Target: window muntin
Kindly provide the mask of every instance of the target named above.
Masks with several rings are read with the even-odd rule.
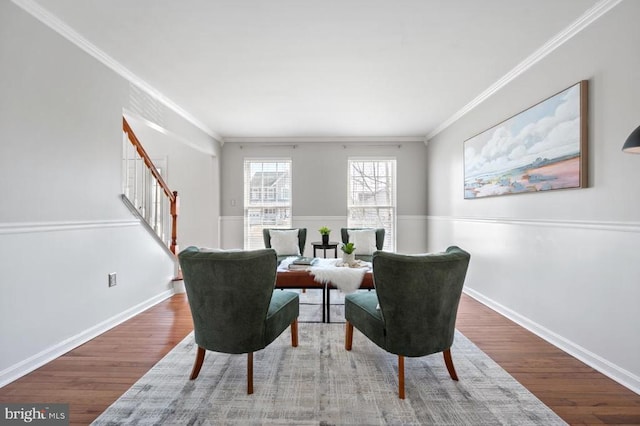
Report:
[[[396,197],[396,158],[372,158],[348,158],[348,227],[353,228],[358,227],[385,228],[385,235],[384,250],[395,251]]]
[[[291,228],[291,193],[292,189],[291,180],[291,159],[256,158],[258,159],[244,159],[244,211],[245,215],[244,238],[244,246],[246,250],[264,248],[264,242],[262,234],[263,228]]]

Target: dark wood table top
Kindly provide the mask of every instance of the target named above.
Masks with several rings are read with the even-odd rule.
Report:
[[[277,271],[276,288],[325,288],[324,284],[315,281],[313,275],[312,276],[308,270],[288,270],[286,271]],[[372,271],[367,271],[364,276],[360,288],[365,289],[372,289],[374,288]],[[335,287],[332,284],[331,287]]]

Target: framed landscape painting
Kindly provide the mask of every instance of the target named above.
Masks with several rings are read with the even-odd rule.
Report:
[[[569,188],[582,188],[587,186],[587,81],[583,80],[464,142],[464,199],[470,199],[520,193],[536,192]]]

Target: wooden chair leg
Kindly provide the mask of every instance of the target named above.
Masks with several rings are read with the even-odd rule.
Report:
[[[298,319],[296,318],[291,324],[291,341],[292,347],[297,347],[298,345]]]
[[[443,350],[443,354],[446,366],[451,378],[456,381],[458,381],[458,377],[455,370],[452,360],[450,349]]]
[[[348,352],[352,349],[353,331],[353,325],[348,321],[346,321],[345,328],[345,348]]]
[[[405,399],[405,393],[404,372],[404,358],[402,355],[398,355],[398,378],[399,394],[399,398],[401,399]]]
[[[190,380],[194,380],[198,375],[203,364],[205,354],[206,350],[203,348],[198,346],[196,357],[192,370],[192,372],[190,376]]]
[[[253,352],[249,352],[247,355],[247,394],[253,394]]]

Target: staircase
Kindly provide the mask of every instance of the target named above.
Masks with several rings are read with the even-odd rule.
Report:
[[[170,190],[162,176],[163,170],[155,165],[145,150],[125,118],[123,116],[123,190],[122,199],[125,204],[141,221],[153,237],[175,257],[178,250],[177,240],[178,192]],[[176,276],[179,280],[181,275],[178,268]]]

